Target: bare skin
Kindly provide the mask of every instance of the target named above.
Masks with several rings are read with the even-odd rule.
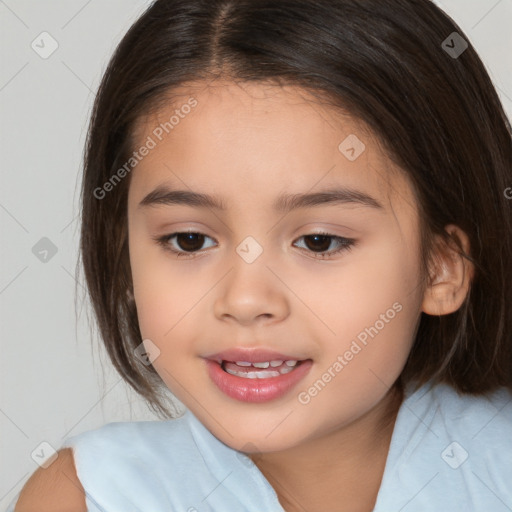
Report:
[[[152,364],[170,389],[220,441],[249,454],[273,486],[286,512],[336,510],[342,512],[371,512],[380,486],[400,398],[389,390],[400,375],[410,350],[421,313],[446,314],[458,309],[468,291],[470,272],[461,258],[446,257],[428,281],[421,271],[418,209],[410,182],[383,152],[376,139],[361,123],[313,100],[299,89],[256,84],[242,86],[223,82],[212,84],[189,84],[165,107],[141,120],[134,134],[138,147],[151,137],[158,142],[132,171],[128,202],[129,250],[135,297],[142,338],[151,340],[161,352]],[[209,355],[235,347],[264,348],[314,362],[304,380],[283,396],[257,405],[226,396],[210,379],[204,361]],[[283,214],[271,207],[280,194],[311,193],[334,187],[348,187],[371,196],[381,207],[349,201],[300,208]],[[149,193],[164,184],[169,188],[221,196],[225,210],[177,204],[139,205]],[[185,231],[204,234],[204,242],[193,255],[177,256],[154,239]],[[357,242],[348,250],[332,254],[340,246],[333,237],[322,259],[305,239],[321,231]],[[155,139],[155,129],[193,96],[197,104],[161,140]],[[264,251],[249,265],[235,249],[250,235]],[[353,134],[366,145],[358,158],[350,160],[339,145]],[[355,350],[353,344],[372,326],[376,332]],[[184,253],[175,236],[164,244]],[[456,226],[449,226],[465,244],[468,240]],[[318,391],[310,390],[321,380],[324,385]]]
[[[331,434],[289,450],[285,458],[279,453],[258,454],[253,460],[278,493],[280,503],[287,512],[315,512],[336,505],[336,510],[356,512],[367,512],[373,510],[382,479],[395,419],[401,400],[401,393],[393,388],[389,395],[363,417],[344,429],[335,430]],[[380,421],[386,415],[386,421]],[[324,456],[321,460],[319,454]]]

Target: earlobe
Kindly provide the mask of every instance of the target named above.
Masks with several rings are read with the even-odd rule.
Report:
[[[449,248],[442,240],[433,258],[434,268],[430,276],[430,280],[426,288],[422,305],[422,311],[430,315],[445,315],[457,311],[463,303],[469,291],[474,272],[473,264],[460,254],[460,250],[455,241],[451,242]],[[452,237],[459,240],[465,254],[470,254],[469,240],[465,232],[455,225],[449,225],[444,228]]]

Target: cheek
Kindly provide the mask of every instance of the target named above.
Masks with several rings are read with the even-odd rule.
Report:
[[[357,264],[349,265],[350,271],[342,272],[330,282],[329,302],[326,296],[323,301],[325,320],[336,334],[325,338],[327,344],[323,345],[319,371],[329,371],[337,360],[342,355],[342,370],[337,366],[335,383],[331,388],[332,397],[349,389],[359,393],[366,389],[370,395],[381,389],[385,384],[390,385],[400,374],[411,348],[420,314],[422,297],[418,260],[413,246],[410,250],[402,245],[382,242],[370,250],[358,254]]]
[[[414,325],[421,305],[422,293],[419,285],[420,279],[418,259],[413,247],[409,248],[398,242],[394,243],[381,239],[374,241],[363,250],[350,254],[343,265],[337,271],[329,270],[323,277],[318,274],[316,279],[302,285],[302,293],[311,309],[327,325],[334,336],[329,337],[341,343],[335,348],[339,349],[377,322],[378,328],[384,326],[380,333],[393,331],[393,337],[412,336],[411,329]],[[379,317],[385,315],[384,321]],[[402,309],[398,314],[396,309]]]
[[[180,320],[198,299],[198,294],[193,280],[187,283],[178,275],[164,252],[154,244],[143,240],[135,232],[130,239],[130,261],[137,313],[142,336],[153,340],[158,345],[161,341],[170,337],[181,324]]]

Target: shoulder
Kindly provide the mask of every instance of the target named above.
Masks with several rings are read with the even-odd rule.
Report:
[[[431,415],[437,419],[442,418],[447,424],[467,428],[476,423],[480,425],[486,417],[495,428],[512,428],[512,390],[502,387],[490,392],[479,394],[460,393],[450,385],[428,383],[418,388],[411,384],[406,393],[406,397],[403,407],[425,416]]]
[[[432,388],[432,401],[438,412],[439,418],[447,428],[465,437],[469,437],[479,443],[487,443],[491,444],[502,441],[507,441],[512,450],[512,402],[512,391],[505,388],[500,388],[492,392],[480,395],[460,394],[450,386],[444,385],[438,385]],[[507,436],[495,438],[500,434],[509,434]]]
[[[449,385],[428,383],[407,395],[397,418],[376,512],[401,509],[410,504],[414,510],[432,511],[443,510],[509,510],[502,504],[512,502],[512,491],[510,484],[512,475],[512,392],[504,387],[483,395],[460,394]]]
[[[75,455],[75,460],[84,448],[93,455],[98,455],[99,461],[108,454],[126,455],[135,456],[138,452],[146,454],[153,452],[158,453],[172,445],[172,451],[180,450],[181,446],[191,438],[190,431],[185,416],[176,419],[160,421],[111,422],[93,430],[89,430],[69,438],[65,441],[64,446],[73,448]],[[129,445],[130,449],[126,450]]]
[[[46,469],[41,467],[34,472],[21,491],[14,512],[32,512],[36,510],[40,512],[87,512],[84,490],[77,475],[71,448],[65,448],[57,452],[58,456]]]
[[[445,384],[427,384],[413,392],[406,400],[404,404],[404,414],[410,421],[413,416],[422,423],[428,433],[438,440],[446,440],[450,439],[468,448],[474,448],[473,452],[477,457],[484,454],[488,455],[493,450],[499,452],[499,460],[503,457],[504,451],[510,453],[512,449],[512,391],[503,387],[488,393],[477,395],[460,393],[450,386]]]
[[[149,466],[156,475],[164,469],[170,478],[176,480],[179,476],[180,461],[188,457],[194,459],[194,443],[187,420],[182,417],[174,420],[155,421],[112,422],[67,438],[58,452],[58,457],[47,469],[39,468],[29,479],[19,494],[13,512],[87,512],[87,507],[95,504],[94,498],[117,504],[121,497],[118,487],[123,487],[124,499],[133,502],[140,501],[147,491],[143,487]],[[155,481],[155,485],[152,489],[156,494],[159,483]],[[152,496],[145,496],[146,501]]]

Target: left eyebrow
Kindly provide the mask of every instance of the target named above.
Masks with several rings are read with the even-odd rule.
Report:
[[[272,206],[275,211],[282,213],[301,208],[316,207],[327,205],[355,204],[376,209],[384,210],[383,205],[375,198],[361,191],[349,188],[343,187],[339,188],[329,189],[314,193],[282,194],[276,199]],[[179,204],[194,207],[214,209],[223,211],[227,209],[221,197],[187,190],[172,190],[162,184],[145,196],[139,204],[139,207],[145,207],[161,205],[172,205]]]

